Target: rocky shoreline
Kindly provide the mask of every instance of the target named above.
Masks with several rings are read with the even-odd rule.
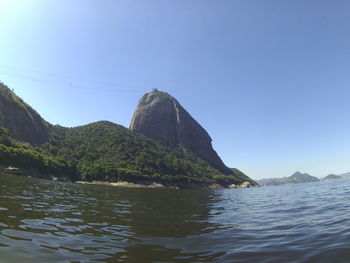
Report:
[[[94,181],[93,182],[81,181],[76,181],[75,183],[81,184],[96,185],[100,185],[116,187],[125,188],[143,188],[166,189],[226,189],[245,188],[249,188],[254,187],[249,182],[245,182],[241,184],[237,185],[233,184],[229,185],[223,185],[216,183],[164,183],[143,181],[133,182],[128,182],[124,181],[116,182]]]
[[[133,182],[121,181],[117,182],[97,181],[87,182],[89,181],[77,181],[73,182],[65,177],[56,177],[42,174],[38,172],[33,169],[21,169],[13,168],[15,172],[12,172],[3,166],[0,166],[0,171],[6,174],[22,176],[37,178],[41,179],[57,181],[64,182],[70,182],[79,184],[92,185],[99,185],[116,187],[125,188],[142,188],[165,189],[225,189],[244,188],[248,188],[255,187],[249,182],[244,182],[241,184],[222,185],[217,183],[205,183],[207,182],[199,183],[191,183],[161,182],[141,181]]]

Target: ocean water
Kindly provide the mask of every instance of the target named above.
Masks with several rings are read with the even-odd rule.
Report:
[[[0,262],[18,263],[29,262],[166,262],[336,262],[350,262],[350,180],[342,180],[296,185],[247,189],[203,190],[126,189],[101,186],[54,182],[11,175],[0,174]]]

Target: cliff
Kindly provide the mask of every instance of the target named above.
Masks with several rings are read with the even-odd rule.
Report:
[[[202,159],[206,161],[215,168],[224,173],[228,174],[232,173],[224,164],[212,146],[212,140],[208,133],[180,104],[175,98],[166,93],[155,90],[154,89],[153,91],[144,95],[139,102],[136,109],[130,124],[130,130],[134,132],[142,134],[149,138],[156,140],[169,147],[175,147],[180,146],[194,153]]]
[[[27,142],[40,144],[48,140],[49,136],[49,124],[42,119],[40,115],[20,98],[4,84],[0,83],[0,126],[4,127],[8,129],[11,136],[17,140]]]

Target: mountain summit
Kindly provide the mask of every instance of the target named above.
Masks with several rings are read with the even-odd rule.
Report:
[[[232,173],[224,164],[212,146],[212,140],[208,133],[180,104],[176,99],[167,93],[153,89],[151,93],[146,93],[139,102],[130,124],[130,130],[144,135],[152,139],[159,141],[163,144],[170,147],[175,147],[180,146],[189,150],[194,153],[202,159],[206,161],[214,167],[224,173]]]

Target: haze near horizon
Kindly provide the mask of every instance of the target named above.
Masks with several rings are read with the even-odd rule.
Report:
[[[350,3],[346,1],[227,1],[146,1],[41,0],[0,0],[0,80],[11,88],[51,123],[66,126],[75,126],[101,120],[108,120],[128,127],[137,103],[142,95],[154,88],[167,92],[174,96],[191,115],[206,129],[212,138],[214,147],[227,166],[239,168],[253,179],[289,176],[298,170],[320,178],[330,173],[339,174],[350,171],[350,125],[348,118],[350,111],[348,104],[350,77]]]

